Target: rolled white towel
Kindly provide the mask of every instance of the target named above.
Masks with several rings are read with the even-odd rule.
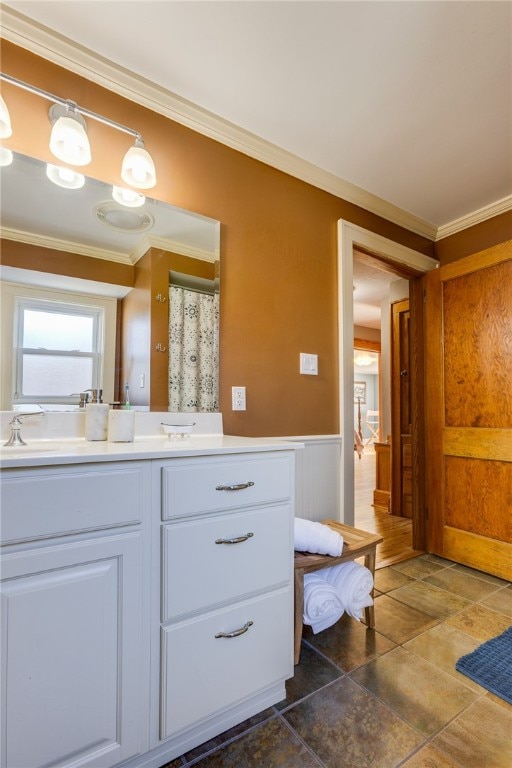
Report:
[[[294,549],[301,552],[307,552],[315,554],[324,554],[334,556],[340,556],[343,548],[343,537],[327,525],[320,523],[296,517],[294,523]]]
[[[305,624],[310,625],[315,634],[329,627],[338,621],[344,612],[344,608],[336,589],[324,579],[317,575],[317,573],[304,574],[304,605],[303,620]]]
[[[349,561],[336,566],[318,571],[317,574],[335,588],[338,595],[343,605],[344,611],[351,616],[359,620],[363,617],[363,609],[372,605],[373,601],[371,594],[374,583],[373,577],[369,569],[353,561]]]

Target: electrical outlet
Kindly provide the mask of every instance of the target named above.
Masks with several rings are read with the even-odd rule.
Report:
[[[246,411],[246,387],[232,387],[232,411]]]

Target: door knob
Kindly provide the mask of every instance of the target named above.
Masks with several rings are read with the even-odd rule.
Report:
[[[400,376],[402,377],[406,377],[408,375],[408,371],[404,369],[405,370],[400,371]]]

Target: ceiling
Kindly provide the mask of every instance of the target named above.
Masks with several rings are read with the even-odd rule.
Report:
[[[512,207],[512,3],[489,0],[342,1],[147,0],[22,1],[1,3],[94,53],[199,108],[206,119],[214,115],[243,133],[247,148],[261,139],[269,162],[384,215],[388,205],[391,220],[412,222],[411,227],[434,238],[453,222],[493,206]],[[379,328],[378,306],[392,276],[359,274],[356,267],[354,284],[366,290],[355,291],[356,323]]]
[[[328,173],[438,228],[512,195],[512,3],[491,0],[405,1],[270,1],[118,0],[28,1],[3,3],[92,51]]]

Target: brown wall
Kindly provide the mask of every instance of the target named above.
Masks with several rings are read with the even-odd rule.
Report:
[[[134,270],[132,266],[53,249],[23,243],[5,239],[0,240],[2,265],[90,280],[129,287],[133,286],[134,276]]]
[[[436,256],[442,266],[467,256],[489,248],[512,239],[512,210],[480,223],[436,242]]]
[[[151,194],[158,199],[221,221],[221,326],[220,330],[221,400],[225,433],[248,435],[280,435],[338,433],[337,286],[337,221],[342,218],[433,257],[435,247],[430,241],[184,127],[3,41],[2,46],[2,71],[100,113],[140,131],[157,167],[158,183]],[[5,143],[13,149],[50,161],[48,102],[5,83],[2,91],[11,111],[14,136]],[[85,173],[106,182],[118,184],[122,157],[131,142],[130,137],[88,119],[93,158]],[[137,324],[141,318],[140,289],[136,290],[124,309],[123,334],[133,366],[133,377],[149,335],[149,328]],[[302,376],[298,373],[300,352],[318,353],[319,377]],[[231,385],[247,387],[247,412],[231,412]],[[133,380],[131,391],[133,403],[141,391]]]

